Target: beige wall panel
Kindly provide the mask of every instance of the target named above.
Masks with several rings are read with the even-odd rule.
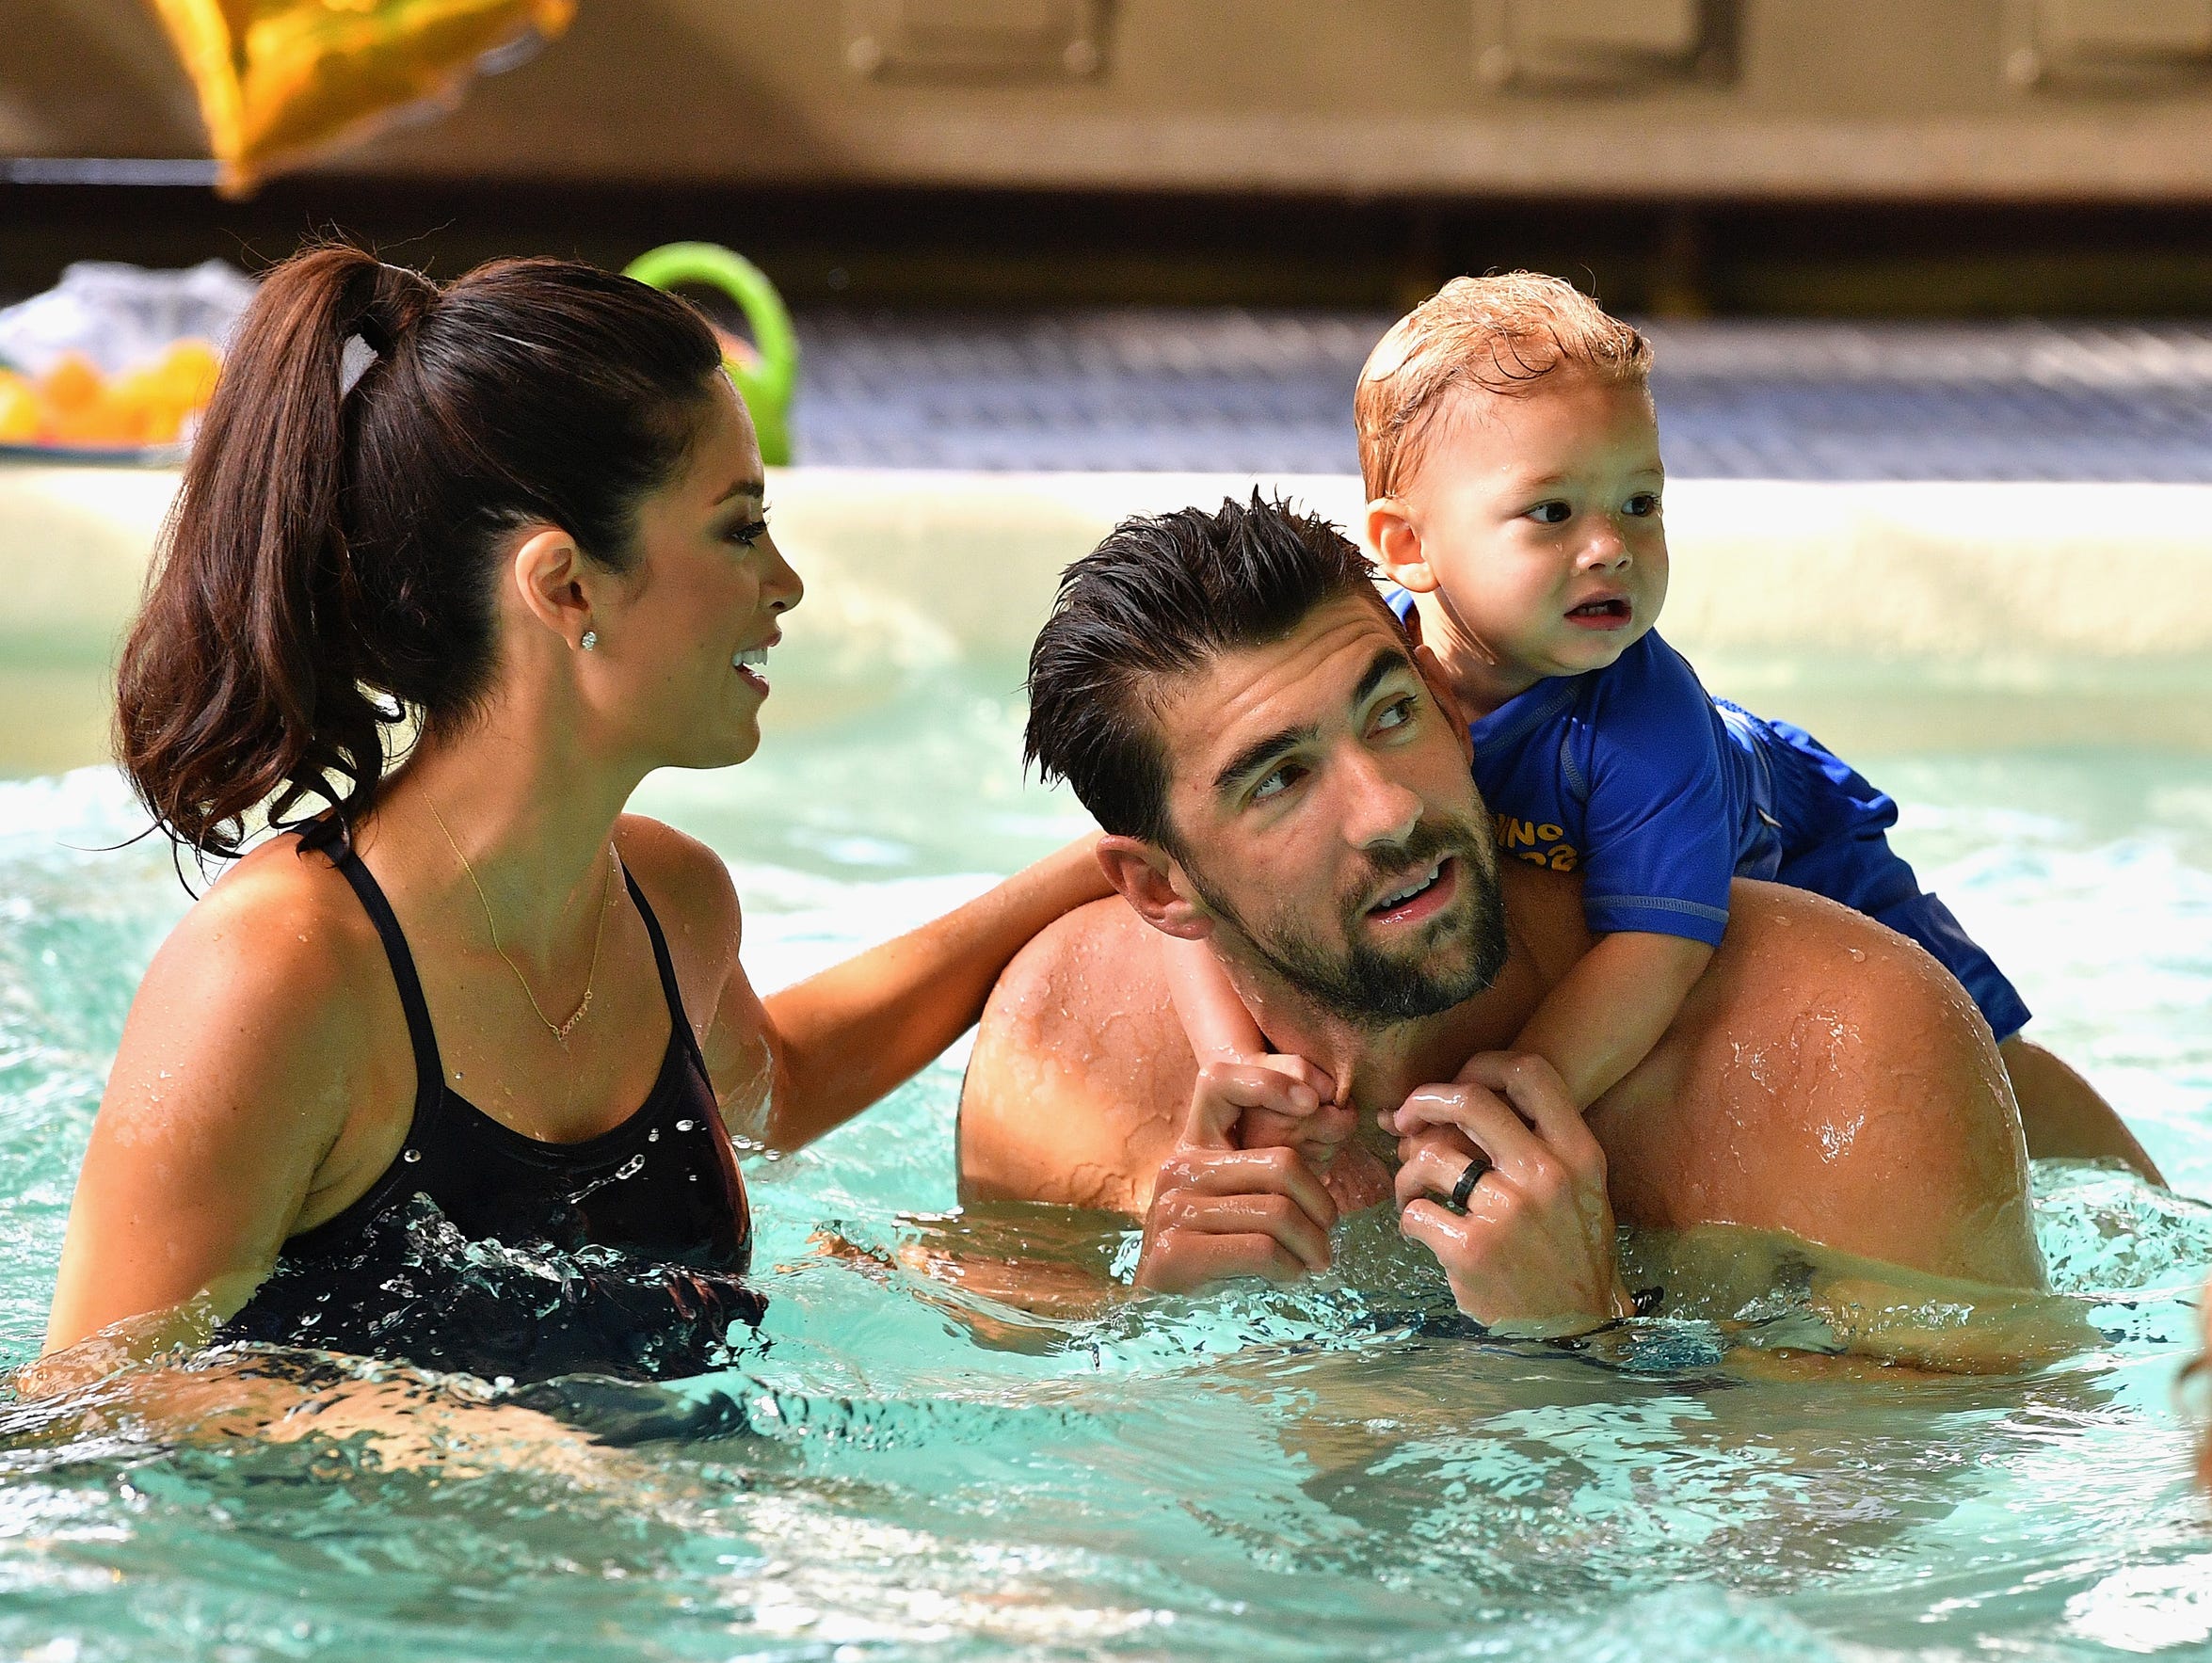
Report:
[[[2060,51],[2024,51],[2022,41],[2059,40],[2044,0],[1698,0],[1711,47],[1692,72],[1630,75],[1627,87],[1558,86],[1477,72],[1502,11],[1549,0],[1109,0],[1096,72],[941,76],[864,72],[852,51],[864,27],[840,0],[584,0],[572,29],[531,64],[476,86],[461,109],[437,122],[398,129],[328,164],[335,171],[408,177],[1200,190],[1800,200],[1808,198],[2144,201],[2212,200],[2212,52],[2197,56],[2181,30],[2172,49],[2101,61],[2085,81]],[[191,154],[201,143],[181,79],[137,0],[0,0],[31,45],[0,62],[0,148],[23,154]],[[898,6],[972,6],[972,0],[894,0]]]
[[[152,157],[205,153],[206,139],[191,88],[145,0],[0,0],[0,155]]]

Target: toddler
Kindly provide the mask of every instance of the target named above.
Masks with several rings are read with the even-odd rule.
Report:
[[[2111,1111],[2062,1062],[2018,1038],[2029,1013],[2009,980],[1886,842],[1895,803],[1805,732],[1708,696],[1690,664],[1654,632],[1669,581],[1661,466],[1645,339],[1562,280],[1518,273],[1453,281],[1394,326],[1366,361],[1354,397],[1370,542],[1394,586],[1388,598],[1414,641],[1433,656],[1471,729],[1474,773],[1504,854],[1582,877],[1585,916],[1597,944],[1551,991],[1515,1046],[1548,1058],[1584,1109],[1629,1072],[1663,1035],[1723,935],[1737,874],[1814,890],[1913,938],[1953,973],[1986,1018],[2022,1098],[2035,1153],[2110,1153]],[[1200,1060],[1257,1057],[1271,1048],[1202,943],[1171,943],[1177,1003]],[[2150,1171],[2131,1138],[2124,1157]]]

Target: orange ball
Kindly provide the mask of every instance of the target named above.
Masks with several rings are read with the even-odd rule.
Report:
[[[212,394],[220,368],[220,356],[211,343],[200,338],[183,338],[171,344],[159,362],[158,371],[164,385],[173,398],[192,408],[201,408]]]
[[[44,425],[43,409],[35,388],[27,378],[14,372],[0,370],[0,444],[29,444],[39,440]]]
[[[40,379],[40,392],[49,408],[58,415],[67,416],[89,410],[99,403],[104,389],[104,381],[98,368],[79,353],[66,353]]]

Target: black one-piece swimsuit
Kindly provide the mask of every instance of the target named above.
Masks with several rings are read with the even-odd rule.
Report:
[[[402,1153],[362,1196],[334,1218],[287,1239],[273,1272],[216,1337],[313,1347],[525,1382],[580,1371],[664,1379],[700,1372],[722,1361],[732,1322],[758,1323],[766,1301],[743,1282],[752,1250],[746,1195],[655,914],[626,869],[623,878],[649,935],[672,1026],[659,1072],[642,1106],[614,1129],[577,1143],[542,1143],[498,1123],[448,1087],[413,959],[388,901],[332,815],[305,831],[301,845],[327,853],[356,892],[383,943],[409,1026],[418,1080],[411,1124]]]

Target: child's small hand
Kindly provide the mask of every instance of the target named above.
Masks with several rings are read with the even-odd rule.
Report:
[[[1296,1151],[1316,1173],[1323,1171],[1355,1127],[1354,1112],[1336,1102],[1336,1086],[1328,1074],[1301,1056],[1270,1053],[1218,1056],[1205,1066],[1225,1086],[1233,1079],[1242,1089],[1232,1094],[1242,1108],[1230,1135],[1240,1148],[1289,1147]]]
[[[1328,1074],[1300,1056],[1268,1052],[1268,1043],[1209,947],[1204,942],[1168,939],[1162,942],[1173,1002],[1200,1067],[1200,1087],[1238,1111],[1227,1134],[1240,1150],[1284,1147],[1297,1151],[1316,1173],[1322,1171],[1354,1129],[1353,1115],[1336,1103],[1336,1085]]]
[[[1525,1054],[1511,1049],[1475,1052],[1454,1076],[1452,1084],[1495,1087],[1498,1079],[1527,1060]]]

